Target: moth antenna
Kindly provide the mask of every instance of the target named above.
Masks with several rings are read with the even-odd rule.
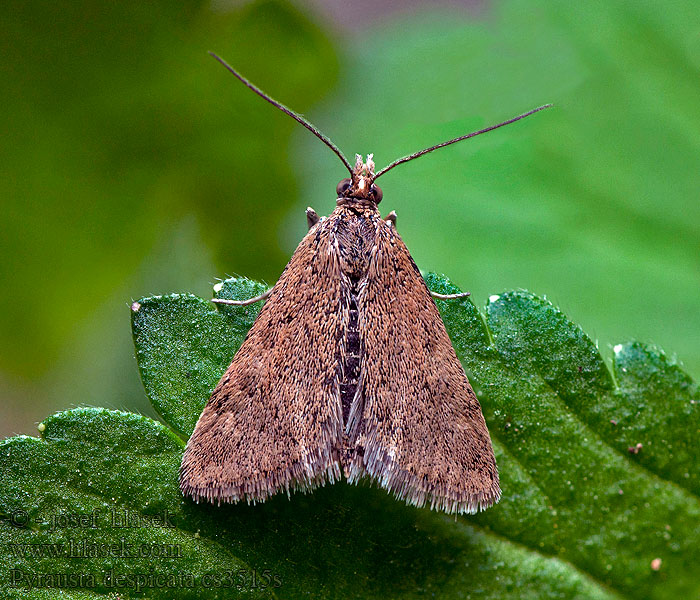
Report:
[[[496,129],[523,119],[537,112],[553,106],[553,104],[545,104],[513,118],[491,126],[453,139],[430,147],[398,159],[383,168],[374,176],[374,180],[400,164],[407,162],[438,149],[461,141]]]
[[[244,77],[224,60],[213,52],[208,53],[225,67],[231,73],[250,89],[271,104],[298,122],[310,131],[325,144],[338,156],[352,176],[353,169],[349,162],[342,152],[331,140],[312,124],[301,115],[293,111],[281,103],[271,97]]]

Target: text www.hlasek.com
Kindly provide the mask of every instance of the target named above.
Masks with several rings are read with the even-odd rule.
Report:
[[[65,543],[8,543],[9,551],[17,558],[152,558],[183,558],[181,544],[149,544],[145,543],[135,544],[128,542],[124,539],[120,539],[119,542],[109,543],[100,543],[83,540],[70,540]]]

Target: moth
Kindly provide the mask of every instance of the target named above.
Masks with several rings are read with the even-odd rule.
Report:
[[[339,148],[309,122],[263,92],[216,55],[211,55],[250,89],[306,127],[337,154],[351,175],[337,185],[337,208],[326,218],[320,218],[310,207],[306,212],[309,229],[274,287],[261,296],[243,301],[213,300],[234,305],[267,300],[244,341],[208,401],[187,444],[180,470],[180,487],[183,494],[197,501],[261,503],[277,492],[306,491],[344,477],[352,484],[367,477],[409,504],[454,513],[476,512],[498,501],[501,493],[494,452],[480,406],[441,320],[433,295],[447,300],[468,294],[432,295],[397,230],[394,211],[382,218],[378,209],[383,194],[375,181],[390,169],[429,152],[522,119],[551,105],[542,106],[497,125],[450,140],[397,160],[377,172],[371,154],[351,165]]]

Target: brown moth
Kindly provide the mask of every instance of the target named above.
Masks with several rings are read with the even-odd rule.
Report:
[[[306,209],[309,229],[274,287],[262,296],[242,302],[214,300],[221,303],[242,304],[267,299],[249,333],[210,397],[188,442],[180,469],[180,486],[185,497],[213,502],[262,502],[279,491],[308,490],[344,477],[351,483],[367,477],[408,503],[453,513],[475,512],[498,502],[501,492],[492,446],[479,403],[457,357],[428,288],[397,231],[395,212],[381,218],[377,207],[383,196],[374,180],[395,166],[441,147],[516,121],[548,106],[540,107],[501,124],[448,141],[398,160],[376,173],[371,154],[364,160],[358,155],[353,168],[337,147],[306,120],[265,94],[214,54],[222,64],[252,90],[312,131],[339,156],[351,174],[337,185],[337,207],[328,218],[319,218],[312,209]],[[433,296],[453,298],[465,295]]]

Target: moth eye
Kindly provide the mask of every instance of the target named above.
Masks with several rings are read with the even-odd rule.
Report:
[[[371,188],[371,192],[374,198],[376,204],[379,204],[381,202],[383,195],[381,188],[374,184],[372,184]]]
[[[344,196],[345,192],[350,188],[351,184],[351,178],[345,178],[338,183],[336,190],[338,196]]]

